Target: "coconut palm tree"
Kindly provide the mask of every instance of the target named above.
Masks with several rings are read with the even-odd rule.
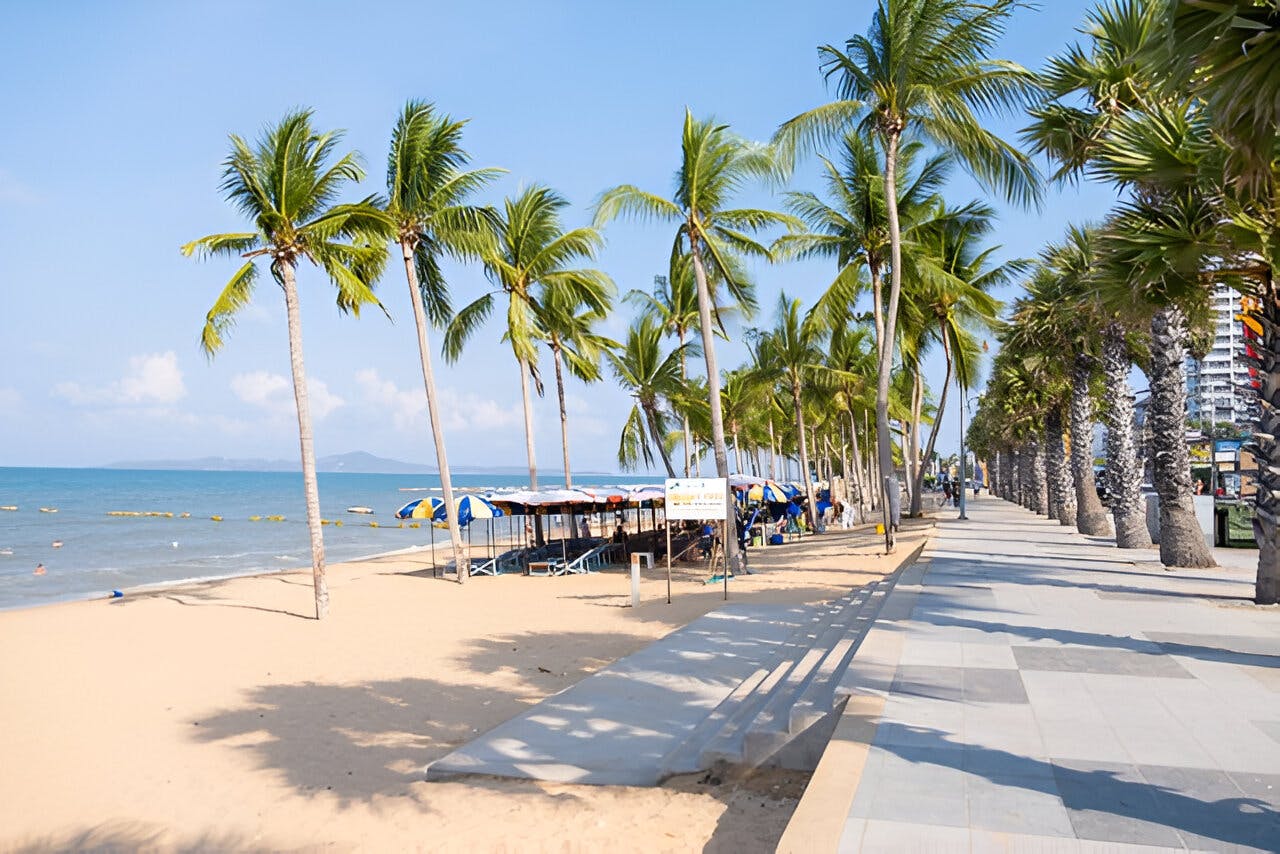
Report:
[[[913,274],[904,285],[909,297],[903,319],[918,313],[920,318],[910,323],[942,346],[945,370],[936,416],[921,458],[931,460],[947,400],[948,387],[954,373],[961,390],[975,387],[982,350],[977,335],[996,331],[1001,304],[989,291],[1004,285],[1030,266],[1023,258],[996,264],[991,260],[1001,247],[980,245],[994,227],[994,211],[977,201],[951,211],[940,206],[933,218],[922,225],[915,240],[920,248],[913,256]],[[922,514],[923,469],[919,469],[912,487],[911,516]]]
[[[728,478],[729,469],[719,391],[720,376],[716,358],[708,268],[712,268],[741,304],[742,287],[730,258],[739,253],[770,259],[770,251],[750,235],[772,225],[798,226],[794,218],[766,209],[729,208],[731,198],[748,180],[775,178],[779,170],[773,150],[747,142],[712,120],[698,121],[686,108],[682,136],[682,157],[672,200],[629,185],[620,185],[603,193],[597,204],[596,225],[624,215],[678,224],[671,257],[690,256],[697,287],[700,329],[710,397],[712,442],[719,477]],[[737,568],[737,544],[734,537],[724,537],[728,566]]]
[[[224,163],[221,188],[228,201],[254,222],[254,231],[208,235],[182,246],[183,255],[235,257],[243,260],[208,312],[200,343],[210,358],[220,349],[238,311],[248,305],[258,278],[258,262],[266,259],[271,275],[284,294],[312,561],[316,619],[322,619],[328,612],[325,560],[296,279],[297,265],[303,258],[322,268],[335,286],[339,311],[358,315],[362,305],[380,305],[372,290],[386,260],[385,244],[393,232],[375,197],[348,204],[335,203],[349,183],[363,180],[364,172],[354,151],[335,158],[343,134],[314,130],[309,109],[290,113],[265,131],[255,146],[231,134],[231,151]]]
[[[794,117],[780,128],[776,138],[786,151],[810,147],[855,125],[875,135],[883,146],[886,211],[890,241],[890,285],[881,339],[876,413],[879,461],[889,491],[895,491],[888,409],[903,262],[901,223],[897,207],[898,159],[903,142],[918,135],[953,155],[978,181],[1003,193],[1009,199],[1025,203],[1038,201],[1040,192],[1037,173],[1028,157],[984,127],[978,113],[993,110],[1016,111],[1038,93],[1035,75],[1015,63],[989,58],[1018,0],[880,0],[868,35],[849,38],[843,50],[827,44],[818,49],[826,79],[835,81],[839,100]]]
[[[697,330],[699,314],[696,280],[691,257],[686,254],[671,258],[668,276],[656,276],[652,294],[636,290],[629,291],[624,298],[642,309],[657,312],[668,334],[675,335],[681,357],[681,379],[688,382],[688,357],[701,353],[696,343],[690,343],[690,334]],[[722,303],[723,292],[713,267],[709,272],[713,317],[718,335],[725,338],[724,321],[735,315],[749,318],[756,309],[753,284],[734,256],[727,256],[725,260],[732,266],[737,303]],[[682,439],[684,459],[684,477],[690,476],[693,452],[693,440],[687,415],[682,415]]]
[[[428,319],[439,327],[447,323],[452,313],[441,261],[445,257],[475,261],[492,241],[493,210],[468,204],[466,199],[504,170],[495,169],[465,170],[470,157],[460,146],[465,121],[455,121],[424,101],[407,102],[393,130],[387,173],[388,191],[386,212],[395,224],[395,235],[408,283],[430,421],[454,561],[460,584],[468,576],[466,546],[460,528],[435,387],[428,332]]]
[[[466,341],[493,311],[497,293],[507,296],[507,320],[503,337],[510,345],[519,368],[531,489],[538,489],[532,408],[529,385],[531,377],[540,393],[542,385],[537,369],[537,341],[541,339],[546,311],[541,300],[547,290],[563,289],[564,299],[598,313],[606,313],[615,287],[607,275],[597,270],[570,266],[581,260],[592,260],[604,241],[596,229],[588,227],[565,230],[560,216],[568,201],[549,188],[535,185],[526,189],[515,198],[506,199],[494,222],[495,242],[481,255],[486,274],[497,290],[482,295],[458,312],[445,331],[444,346],[446,359],[456,361]]]
[[[601,380],[600,361],[602,355],[620,346],[617,342],[596,332],[594,327],[606,317],[606,313],[583,303],[575,287],[565,287],[562,283],[543,286],[540,304],[541,334],[552,354],[559,407],[565,482],[565,489],[572,488],[572,481],[567,424],[567,411],[564,386],[564,367],[574,376],[586,384]]]
[[[664,353],[662,348],[663,328],[651,315],[644,314],[631,325],[624,343],[616,350],[607,350],[606,355],[616,379],[637,400],[624,423],[618,454],[619,463],[625,469],[636,469],[642,461],[647,468],[653,465],[653,447],[657,449],[669,477],[675,477],[666,442],[668,427],[666,402],[685,391],[679,368],[680,348]]]
[[[805,389],[819,380],[821,366],[825,358],[823,347],[826,339],[825,329],[816,317],[807,316],[801,311],[802,304],[799,299],[790,299],[784,292],[779,294],[774,327],[761,340],[761,360],[763,369],[770,378],[778,381],[791,400],[801,471],[812,521],[816,522],[816,495],[813,478],[810,473],[811,449],[808,439],[803,394]]]

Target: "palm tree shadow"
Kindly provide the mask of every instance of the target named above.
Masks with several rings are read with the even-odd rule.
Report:
[[[1098,813],[1165,826],[1186,834],[1228,844],[1266,848],[1280,836],[1280,813],[1275,802],[1247,795],[1232,779],[1228,784],[1237,795],[1207,801],[1145,779],[1139,775],[1158,773],[1161,769],[1129,766],[1087,767],[1096,763],[1037,759],[994,748],[952,741],[948,732],[884,721],[876,731],[875,747],[914,763],[926,763],[963,771],[1001,785],[1034,791],[1058,797],[1071,816],[1073,826],[1088,825],[1088,814]]]

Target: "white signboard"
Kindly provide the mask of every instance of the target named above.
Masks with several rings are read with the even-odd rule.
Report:
[[[727,478],[682,478],[666,480],[665,511],[667,518],[674,520],[724,520],[730,518],[730,507]]]

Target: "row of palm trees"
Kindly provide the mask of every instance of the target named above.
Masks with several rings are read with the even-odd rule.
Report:
[[[297,310],[296,267],[305,259],[325,269],[345,313],[378,302],[372,288],[384,269],[388,244],[399,246],[406,271],[455,557],[464,565],[433,385],[429,326],[444,330],[444,355],[453,360],[505,296],[505,333],[521,376],[531,486],[537,487],[530,383],[540,392],[539,348],[547,346],[557,373],[567,483],[571,484],[562,371],[590,380],[600,377],[601,356],[637,399],[623,429],[619,458],[628,463],[661,457],[670,472],[674,446],[682,445],[686,471],[707,447],[720,477],[729,475],[728,440],[750,455],[765,445],[797,456],[806,483],[818,448],[876,449],[867,465],[838,468],[859,486],[859,501],[881,507],[890,548],[899,493],[893,448],[896,434],[915,512],[952,375],[964,389],[976,382],[982,330],[1000,309],[989,290],[1028,269],[1027,262],[992,263],[992,212],[981,202],[949,205],[939,192],[952,163],[1011,202],[1035,204],[1043,191],[1029,154],[988,130],[985,117],[1033,111],[1029,148],[1056,157],[1063,176],[1103,174],[1133,197],[1115,216],[1131,224],[1128,255],[1115,262],[1151,293],[1172,299],[1190,289],[1169,272],[1187,258],[1164,252],[1154,232],[1203,203],[1248,232],[1253,200],[1274,186],[1260,156],[1218,156],[1226,172],[1219,195],[1199,193],[1213,162],[1193,146],[1157,152],[1173,160],[1139,165],[1111,148],[1165,142],[1180,129],[1258,144],[1250,112],[1219,89],[1227,74],[1248,77],[1256,66],[1233,60],[1214,78],[1176,49],[1150,48],[1196,100],[1180,112],[1166,80],[1143,90],[1114,85],[1079,108],[1070,100],[1092,85],[1072,76],[1073,53],[1041,75],[991,55],[1018,0],[880,0],[867,34],[819,48],[820,64],[837,98],[784,122],[768,145],[745,141],[720,124],[685,113],[674,191],[668,196],[624,184],[600,195],[592,227],[568,228],[562,219],[567,202],[550,188],[533,186],[496,208],[470,202],[501,170],[472,170],[460,141],[463,125],[420,102],[409,103],[392,133],[386,196],[338,204],[342,188],[365,177],[353,154],[338,156],[339,135],[315,130],[306,111],[289,115],[253,146],[234,136],[221,189],[255,225],[251,232],[213,235],[184,246],[185,253],[236,255],[244,261],[208,315],[202,344],[212,354],[255,285],[259,258],[285,292],[319,618],[325,613],[324,562]],[[602,243],[600,228],[619,216],[675,226],[664,289],[629,299],[661,308],[642,317],[619,345],[596,332],[615,295],[609,276],[589,267]],[[783,260],[793,256],[834,261],[831,285],[809,310],[783,297],[774,329],[756,336],[749,367],[721,375],[715,342],[731,310],[747,316],[756,308],[742,259]],[[1128,1],[1180,36],[1210,51],[1223,50],[1218,33],[1238,19],[1190,11],[1174,0]],[[823,193],[789,192],[784,211],[738,207],[734,199],[753,182],[776,186],[809,154],[819,154],[826,184]],[[445,258],[481,264],[493,288],[454,313],[443,272]],[[947,375],[934,405],[919,367],[930,342],[943,349]],[[1184,311],[1172,306],[1157,313],[1164,355],[1178,352]],[[1273,3],[1248,18],[1270,33]],[[854,312],[862,293],[872,296],[870,318]],[[688,359],[701,353],[706,379],[695,378]],[[749,402],[759,384],[772,394],[763,407]],[[1170,529],[1177,528],[1177,500],[1170,497]],[[1169,168],[1196,174],[1178,183]],[[1219,274],[1246,275],[1239,265]]]
[[[1056,164],[1056,180],[1101,180],[1115,189],[1121,200],[1101,222],[1073,227],[1061,241],[1046,248],[1012,314],[986,395],[968,434],[971,444],[989,458],[1002,494],[1094,535],[1111,532],[1092,485],[1092,417],[1098,402],[1106,426],[1106,470],[1116,542],[1126,548],[1149,546],[1134,429],[1134,401],[1127,376],[1136,362],[1151,385],[1146,417],[1154,488],[1159,498],[1160,556],[1166,566],[1214,566],[1194,516],[1186,430],[1185,356],[1202,352],[1212,340],[1208,297],[1216,285],[1229,285],[1247,293],[1259,335],[1251,343],[1260,413],[1251,448],[1259,463],[1255,533],[1260,550],[1255,599],[1262,604],[1280,600],[1280,443],[1280,352],[1280,301],[1273,272],[1280,255],[1280,138],[1276,122],[1280,91],[1280,4],[1271,1],[1204,3],[1113,0],[1095,8],[1083,29],[1085,40],[1052,60],[1043,75],[1047,96],[1033,111],[1026,141]]]
[[[882,0],[867,35],[819,52],[838,99],[784,123],[770,145],[747,142],[714,121],[699,121],[686,111],[675,190],[669,197],[626,185],[607,190],[597,202],[595,227],[567,229],[560,218],[567,202],[549,188],[534,186],[495,209],[469,202],[500,170],[472,170],[460,141],[463,125],[422,102],[410,102],[395,125],[388,158],[387,194],[339,204],[343,188],[365,177],[354,154],[339,155],[340,134],[316,131],[307,110],[289,114],[253,145],[233,135],[221,190],[253,224],[253,231],[211,235],[184,246],[186,254],[238,256],[243,262],[208,314],[201,344],[212,355],[254,289],[261,259],[285,293],[319,618],[328,606],[295,274],[304,259],[322,268],[337,289],[339,310],[352,313],[379,302],[372,289],[385,267],[387,244],[398,245],[411,294],[424,380],[456,559],[464,563],[433,386],[429,326],[444,327],[444,353],[452,359],[505,295],[506,335],[521,374],[531,486],[537,487],[529,381],[541,389],[537,345],[547,344],[556,363],[588,379],[597,375],[595,356],[610,348],[592,326],[607,311],[613,286],[606,274],[586,267],[601,246],[600,226],[618,216],[667,222],[675,226],[669,281],[693,278],[693,301],[683,292],[679,318],[662,324],[678,334],[681,376],[690,383],[686,353],[700,348],[705,367],[709,443],[719,477],[730,473],[715,339],[723,307],[750,308],[741,257],[778,258],[779,252],[834,258],[837,270],[822,311],[801,321],[798,306],[788,307],[786,320],[808,343],[770,338],[768,350],[812,347],[819,317],[848,360],[865,332],[845,330],[865,281],[873,297],[875,465],[865,478],[868,493],[883,492],[893,500],[879,500],[889,523],[897,495],[889,412],[904,280],[956,284],[947,264],[979,263],[978,254],[959,249],[988,212],[971,205],[950,211],[938,198],[942,161],[928,161],[907,181],[922,141],[931,143],[983,182],[1025,202],[1038,196],[1034,172],[1025,156],[983,128],[979,114],[1019,106],[1035,89],[1034,76],[1017,65],[987,58],[1016,4],[1011,0]],[[845,168],[826,162],[833,183],[827,199],[799,194],[787,199],[794,213],[734,206],[734,199],[750,182],[783,180],[799,156],[829,144],[844,150]],[[479,262],[495,289],[453,313],[441,265],[446,258]],[[911,450],[918,449],[920,424],[926,420],[924,383],[916,369],[911,385]],[[807,362],[787,375],[794,407],[814,371]],[[765,246],[758,234],[781,226],[794,235],[795,246]],[[646,428],[660,434],[662,414],[653,402],[637,398]],[[972,348],[948,338],[949,361],[962,373]],[[810,454],[802,411],[795,436],[803,468]],[[686,458],[692,453],[692,417],[681,414]],[[929,239],[938,245],[936,259],[915,251]],[[918,369],[920,351],[902,347],[902,356]],[[943,305],[939,329],[958,321]],[[638,343],[654,333],[642,325],[633,331]],[[856,373],[846,372],[843,382],[856,386]],[[627,421],[636,437],[641,417]],[[738,562],[731,537],[729,564]]]

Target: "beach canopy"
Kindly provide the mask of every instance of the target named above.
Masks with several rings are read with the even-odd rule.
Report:
[[[633,487],[629,490],[626,499],[628,503],[634,503],[638,504],[655,501],[665,501],[665,486],[661,485],[643,485]]]

